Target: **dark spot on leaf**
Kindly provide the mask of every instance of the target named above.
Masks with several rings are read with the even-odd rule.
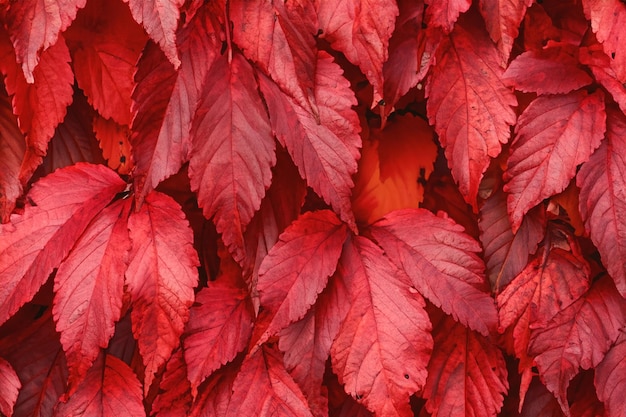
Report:
[[[611,54],[611,58],[614,59],[615,57],[615,52],[612,52]]]
[[[323,34],[324,33],[322,29],[320,27],[317,32],[316,36],[319,36]]]
[[[120,162],[121,164],[125,164],[126,163],[126,159],[125,155],[122,155],[120,158]]]
[[[119,145],[122,146],[123,146],[123,142],[121,141],[119,141]]]
[[[220,49],[220,54],[222,55],[226,52],[227,48],[227,43],[225,40],[223,43],[222,41],[221,51]]]
[[[378,105],[383,106],[387,105],[386,104],[386,103],[382,98],[378,103]]]
[[[362,395],[361,394],[357,394],[356,393],[355,398],[358,400],[362,399]]]
[[[409,379],[409,375],[408,374],[404,374],[404,378],[407,379]]]

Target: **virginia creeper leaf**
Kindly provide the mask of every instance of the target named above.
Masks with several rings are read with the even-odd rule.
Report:
[[[132,15],[135,21],[143,26],[150,38],[161,47],[165,55],[176,70],[181,66],[181,59],[179,59],[176,42],[176,34],[181,6],[184,4],[184,0],[124,0],[129,6]]]
[[[279,347],[284,353],[284,365],[302,390],[307,399],[314,417],[328,416],[328,400],[323,393],[322,384],[326,367],[326,363],[330,353],[331,346],[350,307],[350,300],[344,283],[340,275],[336,274],[329,280],[328,285],[319,296],[315,304],[302,319],[291,324],[280,332]]]
[[[47,279],[49,275],[67,255],[89,223],[113,198],[116,194],[124,189],[125,184],[114,172],[103,166],[81,163],[59,170],[36,183],[27,196],[32,203],[26,207],[22,215],[11,216],[11,223],[0,226],[0,280],[3,284],[0,288],[0,323],[3,323],[17,311],[20,306],[31,299]],[[63,184],[75,184],[70,188]]]
[[[219,49],[216,31],[210,16],[202,10],[198,12],[192,21],[178,33],[178,38],[180,45],[181,67],[178,71],[174,70],[161,51],[152,43],[148,43],[137,66],[135,77],[136,86],[132,96],[133,102],[133,115],[131,143],[133,147],[133,156],[136,167],[135,174],[135,188],[140,201],[164,179],[179,171],[183,163],[189,159],[191,146],[190,132],[193,118],[204,78]]]
[[[238,374],[238,366],[232,363],[229,363],[212,374],[202,386],[200,391],[190,410],[189,417],[212,417],[225,416],[232,396],[234,380]]]
[[[408,278],[385,257],[383,251],[367,238],[353,235],[346,243],[339,263],[338,272],[345,284],[350,301],[350,308],[340,330],[331,347],[332,367],[347,393],[359,400],[377,415],[392,416],[410,416],[409,396],[423,387],[426,379],[426,367],[432,351],[431,324],[424,308],[425,304],[421,295],[412,287]]]
[[[116,170],[121,174],[128,174],[133,167],[133,161],[131,157],[131,146],[129,141],[130,131],[128,126],[123,126],[118,124],[112,120],[104,118],[100,116],[95,116],[93,123],[93,129],[102,151],[102,155],[107,161],[109,168]]]
[[[582,64],[586,64],[591,70],[597,82],[604,86],[618,104],[623,113],[626,111],[626,88],[623,83],[618,80],[614,70],[611,66],[610,58],[604,53],[600,44],[593,44],[588,47],[581,47],[579,51],[579,59]]]
[[[74,416],[85,415],[96,417],[105,417],[114,415],[123,416],[133,416],[140,417],[145,415],[142,399],[141,387],[137,377],[129,366],[114,356],[103,353],[95,362],[77,389],[75,393],[71,395],[66,403],[60,403],[55,410],[54,417]]]
[[[506,182],[504,190],[509,193],[507,201],[509,214],[514,232],[518,229],[525,214],[544,199],[564,190],[575,174],[578,165],[587,161],[593,152],[600,144],[606,129],[606,118],[603,95],[601,91],[589,94],[585,91],[577,91],[565,95],[537,97],[520,115],[516,129],[516,136],[512,144],[507,170],[504,175]]]
[[[129,125],[131,121],[131,93],[134,86],[133,78],[136,63],[147,40],[144,30],[135,23],[127,7],[120,0],[108,1],[90,1],[79,11],[75,21],[64,35],[73,58],[73,67],[78,86],[83,90],[91,105],[106,119],[112,119],[118,124]]]
[[[585,223],[586,228],[599,251],[603,262],[622,296],[626,297],[626,240],[626,226],[623,221],[626,212],[626,119],[623,113],[611,109],[607,116],[607,137],[586,163],[582,166],[577,178],[577,185],[581,188],[580,195],[580,211]]]
[[[187,377],[191,383],[192,396],[196,397],[198,388],[205,378],[221,366],[234,359],[237,354],[245,349],[251,336],[254,314],[246,290],[219,280],[210,283],[209,288],[203,288],[196,296],[194,305],[190,310],[190,317],[185,332],[183,342],[185,363],[187,364]]]
[[[332,211],[325,210],[316,212],[307,212],[290,225],[280,236],[280,240],[272,247],[260,266],[257,286],[260,298],[260,302],[264,309],[258,319],[262,326],[257,325],[257,331],[262,331],[255,343],[259,345],[291,323],[302,318],[326,286],[329,276],[335,272],[337,262],[341,254],[342,246],[347,236],[347,228]]]
[[[72,251],[60,265],[55,276],[55,295],[53,313],[65,352],[70,373],[69,385],[72,386],[83,378],[100,352],[100,348],[105,348],[113,335],[115,324],[119,319],[121,314],[124,280],[130,243],[128,235],[127,222],[130,205],[129,200],[118,200],[98,214],[77,241]]]
[[[609,416],[617,416],[626,414],[626,404],[623,400],[626,393],[626,333],[621,328],[617,341],[606,354],[600,364],[598,364],[595,370],[595,386],[598,397],[605,405]]]
[[[174,351],[168,362],[164,373],[159,385],[159,394],[155,399],[152,405],[152,414],[158,417],[180,417],[189,415],[192,401],[190,384],[187,379],[187,374],[188,368],[183,357],[183,352],[181,348]]]
[[[525,92],[534,92],[540,95],[547,94],[559,94],[568,93],[590,84],[593,80],[583,69],[578,66],[577,48],[568,44],[557,45],[542,49],[526,51],[514,59],[509,66],[503,76],[506,82],[514,86],[517,90]]]
[[[287,148],[302,177],[306,180],[308,185],[331,205],[343,221],[354,227],[354,217],[351,209],[350,196],[353,183],[351,176],[357,171],[358,149],[362,144],[359,135],[360,127],[358,117],[351,107],[357,103],[347,81],[343,78],[341,69],[326,52],[320,52],[317,61],[315,96],[318,105],[319,119],[281,92],[277,86],[264,76],[259,76],[259,83],[269,110],[272,128],[280,143]]]
[[[322,37],[327,40],[335,50],[342,52],[351,63],[359,67],[374,89],[373,103],[378,103],[383,97],[383,64],[387,61],[389,42],[395,26],[395,21],[399,11],[395,1],[375,0],[343,0],[332,2],[317,0],[316,4],[319,22],[319,26],[322,31]]]
[[[467,11],[471,5],[471,0],[425,0],[425,2],[428,6],[424,17],[425,23],[429,26],[441,27],[446,33],[452,32],[455,23],[459,17],[459,15]]]
[[[198,202],[207,218],[213,217],[217,229],[237,262],[245,258],[243,232],[259,208],[266,189],[271,183],[271,168],[276,162],[275,145],[266,110],[259,95],[253,68],[241,54],[235,54],[230,62],[226,55],[217,58],[209,71],[193,123],[191,135],[192,139],[192,150],[189,171],[192,189],[198,193]]]
[[[18,2],[12,3],[7,13],[8,30],[16,52],[17,61],[22,67],[24,77],[27,83],[32,84],[36,82],[35,69],[43,56],[39,56],[40,52],[45,50],[57,43],[59,33],[64,31],[75,19],[77,10],[85,6],[87,0],[25,0]]]
[[[492,158],[500,154],[502,144],[508,142],[510,127],[515,121],[515,114],[511,107],[518,104],[513,94],[502,82],[503,69],[499,65],[498,52],[486,33],[473,18],[463,25],[457,24],[454,31],[442,40],[436,55],[436,66],[426,86],[428,118],[438,134],[453,175],[465,200],[476,209],[476,200],[479,183]]]
[[[256,63],[259,68],[268,75],[297,103],[309,112],[316,114],[316,85],[320,83],[316,78],[316,53],[313,35],[318,31],[317,18],[311,0],[305,0],[290,2],[280,0],[269,2],[261,0],[234,0],[229,2],[230,17],[233,23],[233,37],[236,44],[242,49],[245,56]]]
[[[536,253],[538,243],[543,239],[546,219],[544,211],[539,208],[525,216],[517,233],[513,234],[507,213],[506,196],[503,192],[496,192],[486,200],[480,211],[480,239],[484,249],[484,256],[486,263],[488,277],[493,289],[498,292],[516,277],[526,267],[529,255]]]
[[[520,23],[524,17],[527,8],[533,4],[533,0],[480,0],[478,4],[480,12],[485,22],[486,28],[491,38],[497,45],[500,58],[500,66],[505,67],[508,62],[509,58],[514,42],[518,35]]]
[[[547,388],[556,396],[564,413],[568,414],[567,388],[572,378],[579,372],[579,368],[586,369],[598,366],[626,323],[626,304],[606,275],[594,284],[588,293],[566,308],[562,310],[543,328],[531,332],[529,354],[533,355],[539,373]]]
[[[484,335],[488,335],[496,327],[497,315],[494,303],[488,292],[488,288],[484,275],[484,264],[476,254],[481,250],[479,244],[463,232],[463,228],[449,219],[438,217],[423,209],[406,209],[394,211],[371,226],[370,230],[374,238],[394,263],[409,276],[416,290],[455,319]]]
[[[428,375],[423,393],[427,401],[425,407],[435,417],[463,415],[475,417],[482,416],[496,416],[502,407],[504,396],[508,390],[507,370],[502,352],[487,339],[441,313],[431,314],[433,321],[434,344],[432,356],[428,365]]]
[[[626,39],[623,29],[626,24],[626,6],[618,0],[585,0],[582,2],[586,18],[590,20],[591,27],[598,40],[602,45],[606,54],[612,57],[611,66],[615,72],[619,81],[623,83],[626,82],[626,47],[624,46]]]
[[[0,398],[0,413],[7,416],[11,416],[21,387],[21,383],[17,374],[8,362],[4,359],[0,358],[0,390],[3,394],[3,398]]]
[[[0,222],[4,223],[8,221],[9,217],[15,206],[16,199],[22,194],[22,188],[19,175],[26,148],[26,144],[22,133],[19,128],[17,120],[12,111],[11,101],[3,87],[0,87]]]
[[[179,205],[170,197],[155,191],[146,196],[145,202],[139,211],[132,213],[128,221],[129,232],[132,245],[126,277],[126,283],[132,299],[132,311],[133,333],[138,343],[145,367],[145,381],[144,390],[147,392],[159,367],[164,364],[178,344],[189,316],[189,310],[194,298],[193,288],[197,285],[199,259],[193,247],[193,234]]]
[[[287,417],[313,417],[301,391],[284,367],[282,358],[279,352],[267,347],[263,347],[244,360],[239,373],[235,379],[232,389],[232,397],[225,415],[259,417],[268,417],[276,415]]]
[[[523,406],[520,411],[520,417],[535,417],[539,416],[552,417],[562,417],[563,414],[559,405],[555,398],[539,380],[535,378],[529,387],[526,401],[524,401]]]

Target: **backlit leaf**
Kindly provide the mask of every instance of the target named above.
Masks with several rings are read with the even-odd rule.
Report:
[[[428,6],[425,15],[425,22],[430,26],[441,27],[446,33],[450,33],[453,29],[459,15],[467,11],[471,5],[471,0],[425,0],[425,2]]]
[[[611,59],[606,55],[602,49],[602,45],[596,43],[587,47],[580,47],[579,59],[582,64],[586,64],[591,70],[597,82],[604,86],[618,104],[623,113],[626,111],[626,88],[623,83],[618,80],[615,72],[611,66]]]
[[[192,401],[190,384],[187,378],[187,374],[188,368],[184,360],[182,349],[177,349],[172,355],[168,362],[159,385],[159,395],[156,397],[152,406],[152,414],[158,417],[180,417],[188,415]]]
[[[15,206],[15,202],[22,192],[22,187],[19,176],[22,162],[25,153],[26,143],[23,135],[19,128],[17,120],[12,111],[11,101],[4,88],[0,88],[0,222],[4,223],[8,221],[9,217]]]
[[[527,8],[533,4],[533,0],[480,0],[478,3],[480,12],[485,22],[487,30],[492,40],[497,44],[501,66],[505,67],[509,59],[513,44],[519,33],[519,27]]]
[[[7,361],[1,358],[0,359],[0,390],[3,394],[3,398],[0,398],[0,413],[10,417],[13,413],[13,409],[17,400],[20,388],[21,388],[21,383],[18,376],[15,371]]]

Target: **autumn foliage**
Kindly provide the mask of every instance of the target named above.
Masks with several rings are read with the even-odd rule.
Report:
[[[0,416],[196,416],[332,416],[477,416],[626,416],[626,3],[614,0],[4,0],[0,2],[0,303]]]

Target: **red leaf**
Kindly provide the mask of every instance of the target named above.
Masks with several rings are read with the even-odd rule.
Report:
[[[427,399],[426,408],[434,416],[496,416],[502,407],[504,396],[508,390],[507,370],[502,352],[487,339],[440,313],[435,313],[433,319],[433,329],[434,339],[433,354],[428,365],[428,375],[422,396]]]
[[[55,276],[55,295],[53,313],[66,355],[70,374],[69,386],[72,386],[83,378],[100,352],[100,348],[105,348],[114,332],[115,324],[119,319],[121,314],[124,279],[130,242],[128,235],[127,222],[130,205],[128,200],[118,200],[98,214],[77,241],[68,257],[61,263]]]
[[[610,58],[604,53],[600,44],[593,44],[588,47],[581,47],[579,51],[579,59],[582,64],[586,64],[591,70],[597,82],[604,86],[618,104],[622,112],[626,112],[626,88],[623,83],[618,80],[614,70],[612,68]]]
[[[147,392],[159,367],[164,364],[178,344],[189,316],[189,308],[193,302],[194,297],[193,288],[198,284],[198,272],[196,268],[199,264],[197,254],[193,247],[193,234],[179,205],[170,197],[157,192],[151,192],[147,197],[140,210],[131,214],[128,224],[132,246],[129,265],[126,274],[126,283],[132,299],[132,311],[133,333],[137,341],[146,368],[144,390]]]
[[[131,121],[131,93],[134,86],[133,77],[137,60],[147,40],[144,30],[134,22],[128,8],[120,1],[90,1],[84,9],[80,10],[74,23],[64,35],[72,54],[74,71],[78,85],[84,92],[92,106],[106,119],[110,118],[120,125],[129,125]]]
[[[489,281],[494,291],[498,292],[519,274],[526,267],[529,255],[534,254],[539,243],[544,237],[546,219],[544,211],[539,209],[525,216],[517,233],[513,234],[507,213],[506,196],[503,192],[497,192],[488,198],[480,210],[480,239],[483,245]]]
[[[208,288],[203,288],[196,296],[194,305],[190,310],[190,317],[185,332],[183,343],[185,361],[187,365],[187,377],[191,384],[192,395],[196,397],[199,385],[212,373],[223,365],[235,358],[237,354],[245,349],[252,333],[252,324],[254,320],[254,313],[246,290],[236,287],[219,279],[209,284]]]
[[[129,6],[132,15],[135,21],[143,26],[150,38],[161,47],[167,58],[177,70],[181,65],[181,59],[179,59],[176,42],[176,30],[178,26],[179,14],[179,10],[184,3],[184,0],[124,0]]]
[[[236,261],[240,261],[245,257],[243,231],[259,208],[266,189],[271,183],[271,168],[276,162],[274,141],[265,107],[259,95],[253,68],[241,54],[235,54],[231,62],[224,56],[217,58],[208,73],[194,120],[191,134],[193,143],[189,171],[192,189],[198,193],[198,202],[207,218],[213,217],[217,229]]]
[[[315,304],[301,320],[293,323],[280,332],[279,347],[284,353],[284,363],[286,368],[300,387],[307,399],[313,414],[319,417],[328,416],[328,400],[324,394],[322,384],[326,367],[326,363],[330,353],[331,346],[350,307],[350,300],[343,281],[336,273],[330,280],[326,288],[319,296]]]
[[[87,415],[91,417],[126,416],[140,417],[145,415],[140,383],[130,367],[119,359],[107,354],[101,354],[75,392],[66,403],[60,403],[55,410],[55,417]]]
[[[0,70],[5,76],[5,84],[7,92],[13,97],[13,109],[18,118],[20,128],[26,136],[27,147],[20,172],[20,180],[24,185],[28,180],[46,153],[48,142],[53,135],[56,127],[62,122],[65,117],[68,105],[72,103],[73,91],[73,75],[69,64],[70,58],[68,50],[64,40],[60,38],[57,42],[41,54],[40,62],[33,72],[34,84],[28,84],[15,64],[15,58],[12,51],[7,51],[4,45],[2,49],[2,56],[0,60]],[[0,39],[5,37],[4,32],[0,29]],[[0,43],[6,42],[3,38]]]
[[[0,392],[2,392],[3,398],[0,398],[0,413],[7,416],[12,416],[14,407],[18,397],[19,391],[22,386],[18,376],[16,372],[6,360],[0,358]]]
[[[557,398],[564,413],[568,414],[567,388],[572,378],[579,372],[579,368],[586,369],[598,366],[626,323],[626,305],[607,276],[595,283],[587,294],[553,317],[546,327],[532,331],[528,354],[535,356],[535,362],[540,375],[546,386]]]
[[[515,121],[515,114],[511,107],[518,103],[512,92],[501,83],[503,70],[499,65],[498,52],[488,36],[475,20],[456,25],[454,32],[442,40],[435,58],[437,63],[426,87],[428,118],[438,134],[453,175],[466,201],[477,208],[476,198],[480,181],[492,158],[500,154],[502,144],[508,141],[510,133],[510,127]]]
[[[350,197],[353,184],[351,177],[357,170],[358,150],[362,143],[359,136],[360,126],[357,114],[351,107],[357,103],[348,81],[343,78],[341,69],[326,52],[320,52],[317,61],[315,96],[318,105],[319,119],[281,92],[275,84],[265,77],[259,76],[259,83],[268,107],[273,131],[281,144],[287,148],[302,177],[307,181],[308,185],[333,207],[343,221],[354,227],[354,218],[351,208]]]
[[[578,165],[587,161],[604,136],[606,118],[602,91],[589,94],[585,91],[578,91],[566,95],[537,97],[524,111],[520,116],[516,128],[516,136],[512,144],[508,165],[504,178],[508,181],[503,188],[509,194],[507,202],[509,214],[514,232],[518,229],[525,214],[544,199],[564,190],[575,174]]]
[[[317,31],[317,17],[311,0],[289,2],[281,0],[270,2],[259,0],[234,0],[229,2],[229,11],[233,26],[233,39],[242,50],[245,56],[256,63],[258,67],[271,77],[296,103],[307,111],[317,114],[315,101],[319,99],[315,91],[319,82],[316,78],[316,57],[314,35]]]
[[[597,366],[595,370],[595,385],[598,398],[603,401],[606,408],[608,416],[618,416],[626,414],[626,402],[623,401],[626,396],[626,336],[622,328],[616,342],[606,354],[603,360]]]
[[[598,40],[602,45],[606,54],[612,57],[611,66],[615,72],[619,81],[623,83],[626,82],[626,50],[624,46],[626,39],[623,32],[624,27],[626,24],[626,6],[618,0],[585,0],[582,2],[586,18],[591,21],[591,27]]]
[[[238,368],[229,363],[212,374],[204,384],[200,387],[200,391],[187,417],[216,417],[225,416],[232,396],[233,386],[234,381],[237,375]]]
[[[399,13],[397,5],[393,2],[382,0],[343,0],[332,2],[317,0],[316,3],[320,29],[322,30],[322,37],[330,42],[332,48],[343,53],[350,62],[359,67],[374,89],[374,104],[378,103],[383,97],[383,64],[387,61],[388,55],[389,40],[394,30],[396,17]]]
[[[509,66],[503,76],[506,82],[510,82],[517,90],[525,92],[534,92],[540,95],[547,94],[557,94],[568,93],[590,84],[593,80],[584,70],[579,67],[577,56],[578,50],[575,46],[567,44],[556,44],[543,49],[526,51],[514,59]]]
[[[373,236],[393,262],[411,278],[411,283],[420,293],[455,319],[484,335],[496,328],[497,316],[494,302],[487,291],[488,287],[484,275],[484,265],[476,253],[481,251],[479,244],[463,232],[463,228],[448,219],[438,217],[423,209],[407,209],[393,212],[372,226],[370,230]]]
[[[17,62],[21,64],[26,83],[33,84],[36,80],[35,70],[41,57],[43,61],[43,53],[39,56],[40,52],[46,50],[57,43],[59,33],[65,31],[75,18],[77,10],[85,6],[86,0],[25,0],[11,3],[7,15],[8,30],[17,55]]]
[[[61,395],[65,392],[68,373],[64,354],[55,329],[51,314],[46,312],[44,316],[33,322],[27,328],[22,328],[0,342],[0,353],[10,363],[17,374],[21,383],[21,389],[14,408],[13,417],[52,417],[54,409]]]
[[[298,219],[280,235],[280,241],[272,247],[260,266],[257,286],[260,298],[260,302],[264,309],[259,318],[262,326],[257,325],[254,342],[259,345],[284,328],[303,317],[326,286],[328,279],[335,271],[347,233],[345,225],[329,210],[314,212],[307,212]]]
[[[548,391],[546,387],[535,378],[530,386],[528,390],[527,399],[523,404],[523,407],[520,412],[520,417],[563,417],[563,414],[558,403],[552,394]]]
[[[133,162],[131,158],[131,146],[129,141],[130,131],[128,127],[120,125],[113,121],[100,116],[96,116],[93,122],[93,129],[102,151],[102,155],[107,161],[109,168],[116,170],[121,174],[128,174],[133,167]]]
[[[485,22],[487,31],[488,31],[492,40],[496,43],[500,57],[500,64],[503,68],[507,65],[514,41],[518,36],[520,24],[525,14],[527,7],[529,7],[535,2],[532,0],[480,0],[478,4],[480,12]]]
[[[134,177],[137,197],[140,201],[164,179],[178,172],[184,162],[188,160],[191,146],[190,132],[193,118],[204,78],[219,49],[220,43],[210,15],[200,10],[191,22],[179,32],[178,37],[181,53],[181,68],[175,71],[162,52],[152,43],[148,43],[137,65],[135,76],[136,86],[132,96],[133,102],[133,115],[131,143],[133,147],[133,156],[136,167]]]
[[[10,99],[2,87],[0,87],[0,133],[0,175],[0,222],[4,223],[8,221],[9,217],[15,206],[16,199],[22,194],[22,187],[19,177],[22,161],[24,157],[26,146],[23,133],[19,130],[17,119],[13,114]]]
[[[256,417],[277,415],[287,417],[312,417],[304,396],[284,367],[282,358],[279,353],[272,349],[263,347],[244,360],[239,373],[235,379],[232,389],[232,397],[225,415],[232,416],[245,416]]]
[[[586,163],[582,167],[577,177],[577,185],[581,188],[580,195],[580,211],[585,223],[586,228],[599,251],[603,262],[622,296],[626,297],[626,228],[623,220],[626,214],[626,119],[622,113],[611,109],[607,116],[607,136],[605,140]]]
[[[447,33],[452,32],[455,23],[459,17],[459,15],[466,12],[471,7],[471,0],[425,0],[425,3],[429,6],[426,8],[425,21],[428,26],[440,27]]]
[[[177,349],[168,362],[164,373],[159,385],[159,392],[152,405],[152,415],[159,417],[177,417],[188,416],[191,407],[192,399],[190,391],[190,384],[187,378],[187,374],[188,368],[184,360],[182,349]]]
[[[3,323],[17,311],[20,306],[31,299],[47,279],[49,275],[67,255],[89,223],[113,198],[116,194],[124,189],[125,184],[114,172],[103,166],[80,163],[71,167],[59,170],[36,183],[28,194],[28,199],[33,203],[25,208],[23,215],[11,217],[11,223],[0,226],[0,280],[3,284],[0,288],[0,323]],[[65,185],[73,184],[72,188]]]
[[[424,386],[426,378],[426,366],[432,351],[431,324],[424,309],[424,300],[412,287],[409,279],[386,258],[382,250],[366,238],[355,236],[346,242],[339,265],[338,273],[345,283],[351,303],[349,312],[331,348],[331,357],[333,369],[347,393],[359,400],[377,415],[386,416],[411,416],[409,397]]]

